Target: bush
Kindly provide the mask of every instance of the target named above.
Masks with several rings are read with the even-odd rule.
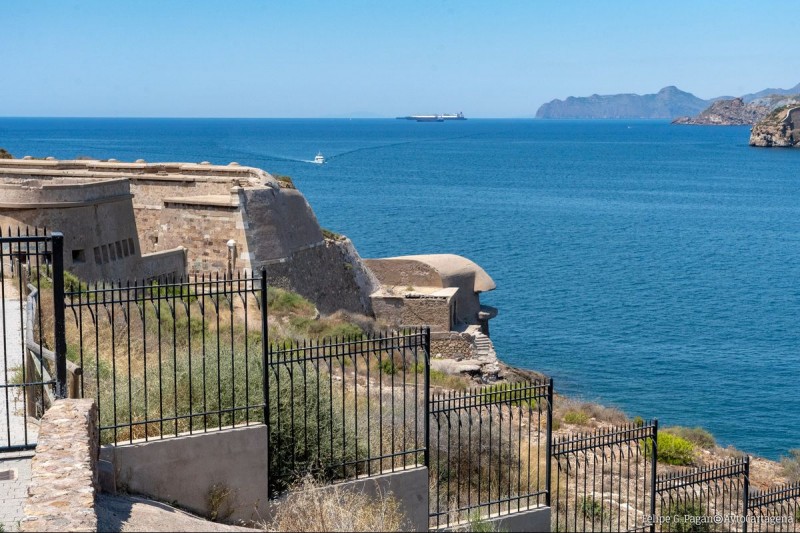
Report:
[[[694,460],[694,445],[686,439],[664,431],[658,433],[657,441],[658,445],[658,462],[676,466],[687,466],[693,464]],[[647,439],[643,444],[643,448],[649,457],[652,453],[652,444],[651,439]]]
[[[283,314],[296,314],[313,315],[315,312],[315,307],[311,302],[296,293],[275,287],[268,287],[267,294],[267,304],[270,315]]]
[[[470,380],[462,375],[456,375],[448,374],[440,370],[431,369],[429,375],[431,387],[439,387],[447,389],[460,390],[466,390],[470,384]],[[424,364],[417,364],[423,368],[417,371],[419,372],[424,368]]]
[[[699,503],[691,502],[672,503],[662,517],[669,517],[668,530],[678,533],[703,533],[711,531],[711,524],[706,520],[701,520],[708,514]]]
[[[716,442],[712,434],[704,429],[699,427],[690,428],[679,426],[665,428],[663,431],[689,441],[695,445],[705,449],[712,449],[716,446]]]
[[[274,506],[275,510],[272,520],[265,529],[273,531],[295,531],[299,532],[314,531],[346,532],[355,531],[409,531],[409,526],[397,500],[390,494],[379,494],[377,499],[371,499],[365,494],[341,488],[337,486],[323,487],[310,478],[306,478],[299,485],[295,485],[291,494]]]
[[[581,411],[572,410],[566,412],[563,418],[564,422],[568,424],[581,425],[586,425],[589,420],[589,416],[585,413]]]
[[[271,372],[269,378],[269,422],[270,426],[269,445],[270,454],[269,475],[270,494],[283,491],[305,475],[312,474],[316,479],[328,481],[343,476],[341,463],[354,461],[356,457],[366,458],[365,443],[345,420],[346,413],[340,393],[336,387],[332,388],[326,374],[310,364],[294,363],[280,366],[278,372]],[[355,473],[355,467],[350,465],[348,474]]]
[[[790,449],[789,451],[790,457],[781,457],[780,462],[783,469],[783,474],[788,478],[789,482],[795,482],[800,481],[800,449]]]
[[[580,506],[580,511],[583,516],[593,521],[603,521],[605,514],[603,507],[602,502],[597,500],[593,497],[589,496],[584,496],[581,501]]]
[[[515,406],[529,406],[534,409],[536,405],[535,399],[529,401],[522,398],[528,391],[520,391],[512,384],[497,384],[484,387],[481,391],[481,403],[486,404],[496,404],[500,403]]]

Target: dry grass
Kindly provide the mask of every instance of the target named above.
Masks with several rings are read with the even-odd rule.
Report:
[[[273,518],[263,528],[269,531],[294,531],[299,532],[322,531],[338,532],[375,531],[412,531],[397,501],[391,493],[380,494],[374,499],[363,493],[346,489],[336,485],[324,486],[307,477],[293,487],[293,491],[281,501],[275,504]]]
[[[629,419],[625,413],[618,409],[589,402],[584,402],[559,396],[554,400],[553,420],[554,424],[554,430],[559,430],[564,425],[579,426],[593,428],[622,425],[629,423]]]

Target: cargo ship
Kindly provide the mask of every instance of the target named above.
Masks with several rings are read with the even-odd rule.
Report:
[[[419,122],[442,122],[452,120],[466,120],[462,112],[455,114],[448,114],[420,115],[416,115],[397,117],[397,119],[412,120]]]

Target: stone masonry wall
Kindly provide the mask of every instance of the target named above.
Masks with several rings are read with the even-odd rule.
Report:
[[[228,259],[227,241],[233,238],[237,243],[237,249],[241,251],[244,246],[244,232],[236,227],[241,225],[241,216],[236,208],[225,208],[206,206],[182,206],[166,207],[161,212],[158,249],[164,250],[182,246],[187,249],[189,271],[210,272],[226,272]],[[244,266],[237,262],[236,267]]]
[[[450,331],[451,305],[450,299],[445,298],[425,297],[417,298],[405,297],[401,320],[402,325],[429,325],[432,331]]]
[[[296,292],[315,303],[319,311],[326,314],[341,310],[365,314],[369,312],[368,304],[361,297],[361,292],[356,280],[346,247],[334,241],[327,240],[322,244],[294,253],[290,259],[266,264],[268,284]]]
[[[474,345],[470,337],[454,332],[449,332],[445,333],[432,333],[431,338],[431,346],[430,351],[432,357],[454,359],[458,360],[463,359],[471,359],[474,354]]]
[[[93,399],[59,400],[43,415],[35,456],[32,461],[32,478],[28,490],[29,494],[25,507],[25,518],[21,524],[21,531],[97,531],[97,522],[94,499],[98,484],[96,464],[98,454],[97,409]]]

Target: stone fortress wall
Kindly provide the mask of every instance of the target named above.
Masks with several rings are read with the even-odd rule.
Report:
[[[139,245],[129,183],[124,179],[99,181],[66,175],[49,176],[43,175],[35,169],[15,168],[4,164],[0,168],[0,224],[4,228],[20,226],[65,231],[65,267],[83,279],[127,279],[131,273],[153,272],[153,277],[181,274],[185,270],[183,253],[173,250],[157,254],[143,255]]]
[[[371,314],[369,294],[375,290],[374,280],[363,274],[365,269],[349,240],[326,240],[311,208],[301,193],[259,169],[232,164],[225,166],[185,163],[129,163],[82,160],[71,161],[15,159],[0,161],[0,222],[5,226],[28,226],[62,231],[65,235],[65,266],[85,280],[144,279],[204,272],[224,275],[230,271],[256,271],[266,266],[269,284],[294,291],[313,301],[323,313],[341,310]]]
[[[324,315],[340,310],[373,316],[392,328],[428,324],[432,329],[432,354],[464,361],[463,369],[493,368],[496,359],[488,337],[488,323],[497,310],[480,304],[480,293],[495,289],[495,283],[481,267],[461,256],[442,254],[362,260],[348,238],[326,239],[308,202],[290,183],[280,181],[262,170],[232,163],[224,166],[201,163],[159,163],[80,160],[0,160],[0,223],[4,226],[28,226],[62,231],[65,236],[65,267],[84,280],[139,280],[211,273],[254,272],[266,267],[268,284],[296,292],[312,301]]]

